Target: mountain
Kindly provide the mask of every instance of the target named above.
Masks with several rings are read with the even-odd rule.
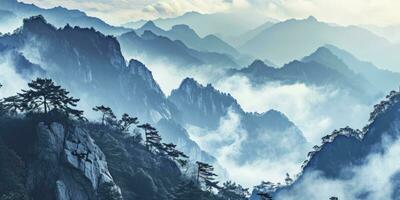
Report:
[[[183,15],[173,18],[160,18],[152,21],[164,29],[169,29],[178,24],[185,24],[191,27],[202,36],[205,36],[210,34],[221,35],[224,37],[235,35],[239,35],[260,25],[266,21],[274,21],[276,20],[265,18],[267,17],[261,15],[256,12],[250,16],[246,13],[221,13],[203,14],[196,12],[188,12]],[[124,26],[134,28],[138,28],[144,25],[147,21],[141,20],[141,21],[124,24]],[[232,27],[241,27],[237,28],[232,29]]]
[[[50,77],[58,83],[69,90],[71,94],[78,97],[84,102],[81,106],[88,112],[91,119],[98,116],[90,112],[95,105],[105,105],[111,107],[117,115],[128,113],[142,120],[156,125],[160,120],[165,119],[166,123],[162,127],[172,126],[175,119],[180,117],[176,106],[167,99],[147,67],[137,60],[130,60],[127,64],[122,54],[117,39],[111,36],[106,36],[92,29],[66,26],[62,29],[57,29],[51,25],[41,16],[36,16],[25,20],[23,25],[15,34],[0,36],[0,43],[7,46],[34,63],[31,68],[40,66],[40,69],[44,70],[45,76]],[[185,131],[175,132],[169,131],[173,136],[164,135],[165,138],[172,138],[174,143],[184,143],[188,154],[192,152],[201,152],[193,159],[203,158],[207,161],[214,159],[203,151],[186,135]],[[26,67],[22,61],[16,64],[17,70]]]
[[[394,45],[385,39],[374,34],[362,28],[354,26],[343,26],[333,25],[319,21],[313,17],[301,20],[293,19],[277,23],[263,31],[243,45],[237,49],[240,51],[261,59],[267,58],[275,62],[276,64],[281,65],[290,61],[301,57],[306,54],[310,54],[318,48],[326,44],[331,44],[347,50],[351,52],[360,59],[367,60],[386,69],[398,70],[396,68],[400,63],[400,59],[394,52],[398,51],[399,46]]]
[[[282,84],[289,84],[302,83],[313,86],[333,86],[336,88],[343,89],[347,91],[351,91],[352,94],[360,100],[368,102],[375,98],[379,91],[370,87],[372,85],[362,77],[355,74],[344,65],[337,57],[330,53],[326,54],[330,57],[321,59],[316,55],[322,55],[321,48],[309,57],[307,57],[302,61],[298,61],[296,60],[289,63],[280,68],[268,66],[263,62],[259,60],[254,61],[252,64],[245,68],[239,69],[233,69],[228,72],[228,76],[239,75],[246,76],[255,85],[257,85],[272,82],[278,82]],[[337,63],[333,62],[333,66],[329,61],[338,61]]]
[[[77,10],[71,10],[61,7],[57,7],[49,9],[45,9],[38,7],[33,4],[26,4],[22,2],[18,2],[17,0],[2,0],[0,3],[0,8],[3,10],[8,11],[13,13],[17,16],[19,20],[29,17],[33,16],[40,15],[44,16],[50,23],[58,27],[63,27],[68,24],[72,26],[77,26],[90,28],[91,27],[106,34],[117,35],[130,31],[130,29],[119,27],[112,26],[106,23],[98,18],[87,16],[84,12]]]
[[[172,91],[168,99],[176,105],[182,114],[181,124],[195,126],[210,131],[218,129],[221,121],[232,113],[238,115],[240,123],[239,129],[243,129],[246,133],[245,139],[241,142],[240,151],[234,160],[239,163],[250,163],[258,159],[269,159],[287,155],[294,149],[298,152],[302,152],[307,148],[308,144],[301,131],[283,114],[278,111],[271,110],[261,114],[257,113],[246,113],[232,96],[228,94],[222,93],[209,84],[206,87],[200,84],[192,78],[186,78],[181,84],[179,88]]]
[[[262,32],[269,28],[275,24],[275,22],[268,21],[263,24],[242,34],[238,36],[234,37],[231,37],[233,38],[228,41],[231,43],[236,45],[234,46],[240,46],[244,44],[258,35]]]
[[[304,162],[303,171],[294,183],[286,187],[278,188],[274,195],[278,199],[290,199],[299,191],[314,184],[314,180],[320,183],[322,187],[327,185],[323,183],[333,183],[330,187],[332,190],[311,194],[305,191],[301,196],[305,199],[325,199],[330,196],[338,196],[345,199],[376,199],[377,195],[386,199],[397,199],[397,195],[399,191],[399,184],[397,180],[399,170],[397,166],[393,169],[384,171],[373,171],[374,166],[380,168],[376,165],[387,169],[387,163],[392,163],[394,158],[389,156],[397,154],[398,143],[400,134],[398,129],[399,123],[400,93],[396,91],[392,91],[386,98],[378,104],[374,106],[374,110],[370,116],[370,123],[361,130],[355,130],[348,127],[333,131],[333,133],[322,138],[323,142],[322,146],[316,146],[314,151],[309,153],[309,159]],[[338,183],[342,185],[351,184],[353,180],[360,186],[352,188],[346,188],[343,194],[339,187],[334,189],[334,183]],[[368,180],[371,185],[365,184],[361,181],[363,181]],[[388,188],[383,194],[381,188]],[[364,172],[371,176],[366,177]],[[380,180],[384,182],[376,182]]]
[[[350,69],[356,73],[360,74],[364,77],[371,83],[378,87],[381,91],[386,93],[397,86],[400,81],[400,73],[393,72],[388,70],[381,69],[376,66],[372,63],[360,60],[348,52],[332,45],[326,45],[325,47],[329,49],[333,53],[341,59]]]
[[[394,24],[396,25],[383,26],[365,25],[360,26],[374,33],[375,34],[385,38],[394,43],[399,43],[400,41],[400,25],[398,24]]]
[[[174,25],[170,30],[166,31],[156,26],[153,21],[149,21],[141,27],[134,31],[138,34],[141,35],[147,30],[151,31],[157,35],[168,37],[172,40],[179,40],[181,41],[190,48],[200,51],[209,52],[213,52],[230,55],[232,58],[240,56],[237,50],[225,42],[214,35],[208,35],[202,38],[192,29],[186,25]]]
[[[221,67],[237,67],[238,65],[227,55],[218,53],[198,51],[187,47],[185,44],[180,41],[173,41],[166,37],[157,35],[152,32],[147,30],[140,36],[133,31],[123,34],[117,38],[120,43],[122,50],[127,57],[142,57],[144,56],[150,60],[158,59],[170,63],[186,68],[194,66],[207,65],[211,65]]]

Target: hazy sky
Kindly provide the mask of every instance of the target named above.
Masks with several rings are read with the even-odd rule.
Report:
[[[303,18],[312,15],[323,21],[347,25],[352,24],[364,24],[385,25],[400,24],[400,0],[56,0],[19,0],[28,3],[34,3],[42,7],[48,8],[60,5],[69,8],[74,8],[84,10],[90,15],[99,17],[110,23],[117,25],[130,21],[135,21],[141,19],[153,19],[159,17],[172,17],[180,15],[188,11],[197,11],[202,13],[225,12],[247,12],[250,14],[258,12],[268,17],[272,17],[281,20],[289,18]]]

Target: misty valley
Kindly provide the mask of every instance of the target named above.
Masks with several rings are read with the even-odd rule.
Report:
[[[199,1],[189,0],[127,0],[94,1],[0,0],[0,200],[276,200],[361,200],[400,199],[400,36],[400,25],[383,26],[372,19],[370,25],[357,18],[343,20],[317,11],[329,8],[330,3],[294,1],[210,0]],[[337,9],[351,1],[338,3]],[[395,7],[400,5],[388,0]]]

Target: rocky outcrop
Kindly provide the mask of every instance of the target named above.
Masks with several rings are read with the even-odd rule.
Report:
[[[47,125],[43,123],[39,123],[37,127],[37,144],[35,147],[33,160],[29,167],[28,180],[28,184],[35,195],[44,195],[43,199],[72,200],[81,200],[98,199],[99,193],[99,189],[102,185],[108,183],[113,185],[109,189],[120,194],[120,189],[114,182],[108,168],[105,156],[98,146],[95,144],[93,139],[82,129],[78,127],[70,127],[66,130],[60,123],[54,123]]]

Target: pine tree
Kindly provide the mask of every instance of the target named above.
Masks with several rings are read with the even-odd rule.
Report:
[[[198,165],[197,174],[197,181],[200,185],[200,181],[202,181],[206,187],[207,190],[211,191],[213,187],[214,188],[219,189],[218,182],[219,181],[215,181],[215,177],[218,175],[214,173],[214,168],[212,165],[205,163],[197,161],[196,164]]]
[[[135,125],[139,123],[137,117],[130,117],[129,114],[125,113],[122,116],[121,120],[118,121],[119,126],[121,131],[123,132],[127,132],[129,129],[131,125],[135,124]]]
[[[180,151],[176,149],[176,145],[171,143],[167,144],[168,143],[163,143],[163,150],[166,154],[169,157],[177,162],[183,167],[187,165],[187,158],[189,158],[187,155]]]
[[[102,113],[102,123],[104,126],[106,121],[107,122],[112,125],[114,120],[116,120],[116,116],[115,115],[110,107],[107,107],[103,105],[101,105],[93,108],[93,111],[100,112]]]
[[[148,150],[152,151],[153,149],[159,151],[157,152],[161,152],[163,151],[163,147],[161,143],[162,138],[161,137],[158,133],[158,131],[153,127],[149,124],[147,123],[145,124],[139,125],[138,128],[140,128],[144,130],[145,134],[145,145],[148,149]]]
[[[219,191],[218,194],[224,198],[224,199],[235,200],[246,200],[249,195],[250,195],[249,190],[248,188],[244,188],[240,185],[230,181],[226,181],[228,182],[223,183],[223,185]]]
[[[44,114],[46,114],[51,110],[61,111],[66,114],[74,116],[82,120],[83,111],[74,109],[77,105],[78,99],[68,96],[69,92],[60,86],[56,86],[51,79],[46,79],[38,78],[29,83],[28,82],[29,90],[23,90],[15,96],[9,97],[4,99],[4,102],[7,108],[11,109],[11,112],[16,112],[18,109],[22,112],[30,112],[41,111],[43,107]]]
[[[289,173],[286,173],[286,176],[285,181],[286,185],[289,185],[293,183],[293,179],[290,177]]]

